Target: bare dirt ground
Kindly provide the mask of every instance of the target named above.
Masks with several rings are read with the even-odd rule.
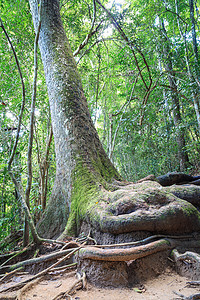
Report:
[[[160,275],[156,278],[151,279],[141,284],[128,289],[129,288],[99,288],[88,284],[86,290],[79,290],[71,294],[71,299],[76,300],[100,300],[98,299],[107,300],[152,300],[157,299],[161,300],[184,299],[173,292],[175,292],[187,296],[194,294],[200,293],[200,287],[194,288],[188,287],[187,283],[188,279],[180,276],[173,271],[167,270],[164,274]],[[61,292],[67,291],[73,284],[76,281],[75,272],[56,275],[48,275],[25,291],[21,296],[20,300],[51,300]],[[12,281],[2,284],[1,285],[1,290],[23,280],[29,276],[19,275],[12,278]],[[4,294],[0,293],[0,299],[14,299],[16,292]],[[70,299],[68,296],[62,299]]]

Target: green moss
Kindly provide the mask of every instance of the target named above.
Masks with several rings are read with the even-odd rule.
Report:
[[[185,202],[183,206],[182,207],[183,212],[188,215],[193,215],[198,213],[197,209],[191,204],[190,203],[183,200],[181,201],[184,202]]]
[[[97,172],[101,178],[101,182],[106,189],[107,184],[108,186],[110,181],[111,183],[111,179],[115,178],[120,180],[121,178],[117,171],[110,161],[106,155],[105,156],[101,156],[99,153],[97,156],[97,159],[91,161],[92,165],[94,168],[95,172]]]
[[[80,228],[81,222],[86,218],[87,210],[98,203],[100,198],[100,190],[98,182],[98,179],[92,171],[88,169],[86,165],[85,166],[82,162],[78,162],[76,166],[73,176],[73,184],[71,200],[71,210],[67,224],[64,234],[76,235],[79,228]]]

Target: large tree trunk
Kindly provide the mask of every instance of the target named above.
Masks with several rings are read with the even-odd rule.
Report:
[[[73,200],[75,205],[76,197],[84,196],[84,191],[80,189],[87,184],[87,190],[94,187],[95,182],[102,183],[102,180],[111,180],[111,178],[118,178],[120,177],[108,158],[101,144],[91,118],[74,58],[67,39],[62,23],[59,10],[59,0],[41,0],[42,11],[41,16],[42,21],[40,34],[39,45],[45,72],[50,104],[52,123],[55,143],[56,161],[57,165],[55,182],[51,198],[42,221],[39,226],[39,233],[46,236],[55,236],[63,231],[67,222]],[[37,0],[29,0],[30,4],[35,28],[37,28],[38,16],[38,4]],[[74,195],[78,193],[74,190],[79,189],[79,196]]]
[[[155,233],[163,233],[168,234],[192,232],[200,229],[199,205],[200,195],[200,187],[182,186],[176,187],[162,187],[158,182],[149,180],[136,184],[119,181],[120,176],[108,158],[100,142],[96,131],[92,122],[75,62],[63,28],[59,12],[59,0],[42,0],[42,21],[39,44],[44,67],[49,96],[55,145],[57,167],[55,185],[45,213],[38,227],[40,233],[47,237],[58,236],[63,230],[62,239],[66,234],[75,233],[82,223],[82,228],[91,229],[91,233],[99,243],[106,237],[106,242],[111,242],[116,239],[135,239]],[[32,12],[35,27],[37,27],[38,11],[37,0],[29,0]]]

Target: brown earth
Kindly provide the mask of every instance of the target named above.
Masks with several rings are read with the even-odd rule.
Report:
[[[121,300],[125,299],[130,300],[152,300],[156,299],[163,300],[182,299],[173,292],[176,292],[185,296],[189,296],[200,292],[200,287],[192,287],[187,286],[188,279],[179,275],[169,268],[162,274],[157,277],[144,282],[141,284],[135,285],[131,288],[100,288],[89,284],[85,290],[79,290],[72,294],[72,300],[97,300],[101,299],[108,300]],[[75,271],[67,274],[51,274],[42,279],[28,290],[26,290],[21,299],[26,300],[52,300],[55,296],[61,292],[66,291],[71,287],[76,280]],[[1,289],[10,286],[27,278],[27,275],[19,275],[14,277],[10,283],[2,284]],[[13,292],[9,294],[0,294],[0,299],[12,299],[8,297],[17,293]],[[70,299],[68,296],[62,299]]]

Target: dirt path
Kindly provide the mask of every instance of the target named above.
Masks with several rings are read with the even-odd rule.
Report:
[[[200,287],[194,288],[187,287],[187,279],[171,271],[167,271],[162,275],[146,282],[142,285],[135,286],[129,289],[125,288],[121,289],[121,288],[116,289],[102,288],[95,287],[89,284],[86,291],[80,290],[72,295],[73,300],[100,300],[98,299],[107,300],[154,300],[158,299],[161,300],[165,300],[180,299],[174,292],[174,291],[185,296],[198,293],[200,292]],[[54,297],[61,292],[65,291],[75,282],[76,278],[74,273],[69,274],[65,274],[54,276],[49,275],[44,279],[34,286],[30,288],[30,290],[26,291],[22,298],[24,300],[50,300]],[[14,283],[19,282],[25,278],[24,276],[17,276],[12,279],[12,281],[6,284],[2,284],[1,289],[5,288],[6,286],[16,284]],[[0,294],[0,299],[5,299],[2,298],[3,294]],[[7,293],[6,296],[10,296]]]

